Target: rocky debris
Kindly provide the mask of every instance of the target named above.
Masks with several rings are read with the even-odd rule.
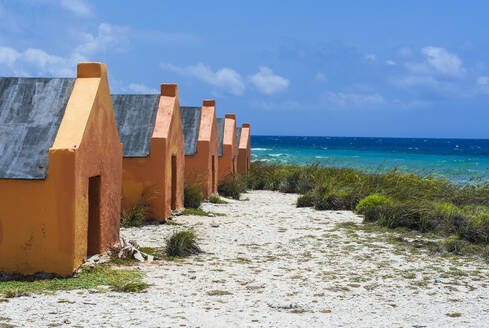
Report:
[[[107,263],[111,261],[111,257],[106,253],[102,253],[104,254],[97,254],[87,257],[87,262],[86,260],[85,265],[101,264]]]
[[[108,251],[109,256],[114,256],[119,258],[128,259],[133,258],[141,262],[148,261],[146,262],[151,262],[154,260],[154,256],[145,253],[139,250],[139,244],[134,240],[130,240],[128,243],[124,238],[120,237],[120,243],[119,243],[111,247]]]
[[[167,219],[169,220],[173,219],[171,218],[172,217],[174,217],[182,215],[183,210],[176,209],[171,211],[171,216],[170,218]]]
[[[111,261],[114,256],[121,259],[135,259],[141,262],[151,262],[154,260],[154,256],[145,253],[139,250],[140,246],[138,244],[135,240],[126,241],[123,237],[120,237],[120,243],[114,245],[110,247],[108,251],[102,254],[96,254],[89,257],[82,267],[89,266],[93,266],[96,264],[102,264],[107,263]],[[78,269],[81,270],[82,268]]]
[[[299,305],[290,303],[287,303],[283,304],[268,304],[270,308],[271,308],[278,310],[286,310],[299,309],[300,307]]]

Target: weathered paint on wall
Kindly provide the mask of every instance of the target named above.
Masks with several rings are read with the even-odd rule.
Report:
[[[204,100],[203,102],[199,133],[197,144],[197,153],[189,156],[185,156],[185,184],[190,185],[194,184],[200,187],[204,197],[207,197],[211,194],[217,194],[218,174],[218,144],[216,114],[216,100]]]
[[[158,111],[156,116],[153,134],[150,140],[150,153],[148,157],[134,158],[123,158],[123,181],[122,185],[123,193],[123,209],[128,210],[143,199],[148,202],[152,216],[155,220],[162,221],[171,216],[172,204],[172,197],[174,197],[175,210],[183,208],[184,183],[184,169],[185,165],[184,154],[184,146],[177,86],[176,84],[161,84],[161,93]],[[176,160],[176,193],[172,196],[172,155]]]
[[[231,177],[237,173],[237,159],[238,155],[236,131],[236,114],[226,114],[225,117],[224,129],[223,142],[223,148],[222,155],[219,159],[218,163],[219,167],[219,182],[223,181],[227,178]]]
[[[248,173],[250,165],[251,148],[250,141],[250,123],[243,123],[242,126],[240,139],[238,147],[238,173],[246,175]]]
[[[97,63],[79,63],[76,82],[55,140],[49,151],[49,168],[45,180],[22,180],[0,179],[0,198],[2,202],[0,209],[0,271],[27,274],[46,272],[68,275],[72,274],[86,258],[88,245],[88,182],[90,177],[100,176],[100,222],[98,227],[93,230],[97,240],[92,245],[92,251],[101,252],[119,241],[122,157],[122,148],[115,123],[107,78],[106,65]]]

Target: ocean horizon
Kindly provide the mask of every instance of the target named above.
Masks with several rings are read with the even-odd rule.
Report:
[[[355,168],[367,172],[387,172],[395,168],[404,172],[443,177],[462,183],[477,181],[489,181],[489,139],[449,138],[410,138],[388,137],[350,137],[286,136],[274,136],[252,135],[251,140],[252,161],[263,161],[271,163],[308,165],[316,163],[322,166]]]

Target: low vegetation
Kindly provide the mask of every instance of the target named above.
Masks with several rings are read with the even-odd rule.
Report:
[[[167,257],[186,257],[194,254],[198,254],[202,252],[202,251],[198,245],[197,240],[196,233],[192,229],[188,229],[190,230],[176,231],[170,236],[166,240],[165,253]]]
[[[191,185],[184,188],[184,207],[187,208],[198,209],[203,201],[203,197],[202,193],[199,188],[195,185]]]
[[[180,212],[180,215],[185,215],[204,216],[212,217],[221,216],[226,216],[226,214],[221,213],[211,212],[205,211],[199,208],[197,209],[191,208],[187,208]]]
[[[217,195],[212,194],[208,197],[208,201],[211,203],[216,204],[227,204],[228,202],[224,200]]]
[[[229,176],[222,182],[218,185],[218,191],[220,195],[231,198],[236,200],[240,200],[241,193],[245,192],[247,188],[247,183],[246,178],[238,175]]]
[[[469,184],[458,184],[447,179],[399,172],[396,168],[387,173],[365,173],[351,168],[341,168],[321,167],[317,164],[308,166],[288,166],[254,162],[251,166],[250,174],[246,179],[247,187],[251,189],[275,190],[287,193],[297,193],[301,194],[297,201],[297,207],[313,207],[319,210],[352,210],[364,216],[364,221],[391,228],[405,228],[422,232],[431,232],[446,238],[445,248],[457,253],[462,248],[468,248],[468,244],[484,246],[489,245],[489,182],[474,181]]]
[[[141,199],[132,207],[128,209],[122,209],[121,222],[121,226],[126,228],[131,227],[135,227],[142,226],[146,221],[150,220],[150,210],[148,201],[145,197],[141,197]]]
[[[109,286],[111,290],[122,292],[140,292],[147,288],[148,285],[142,281],[143,273],[133,270],[117,269],[108,265],[96,265],[92,267],[88,267],[83,269],[72,277],[64,278],[43,279],[31,281],[22,281],[16,280],[0,282],[0,294],[7,298],[26,296],[32,294],[38,294],[53,293],[58,290],[93,289],[98,289],[102,286]]]

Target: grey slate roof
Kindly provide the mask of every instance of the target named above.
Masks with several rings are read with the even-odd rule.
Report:
[[[201,117],[202,112],[201,107],[193,107],[181,106],[181,116],[182,124],[184,139],[184,155],[193,155],[197,153],[197,143],[200,129]]]
[[[236,128],[236,131],[237,141],[236,147],[239,151],[239,145],[241,134],[242,128]]]
[[[123,95],[120,94],[111,96],[120,139],[123,145],[123,157],[145,157],[149,156],[150,150],[150,139],[153,133],[157,112],[158,110],[160,94],[152,95],[127,94]]]
[[[55,139],[76,79],[72,78],[0,78],[0,178],[11,179],[45,179],[49,163],[49,149],[53,144]]]
[[[218,156],[220,157],[222,156],[223,148],[223,141],[224,129],[225,119],[223,118],[217,118],[217,127],[218,141],[219,149]]]

